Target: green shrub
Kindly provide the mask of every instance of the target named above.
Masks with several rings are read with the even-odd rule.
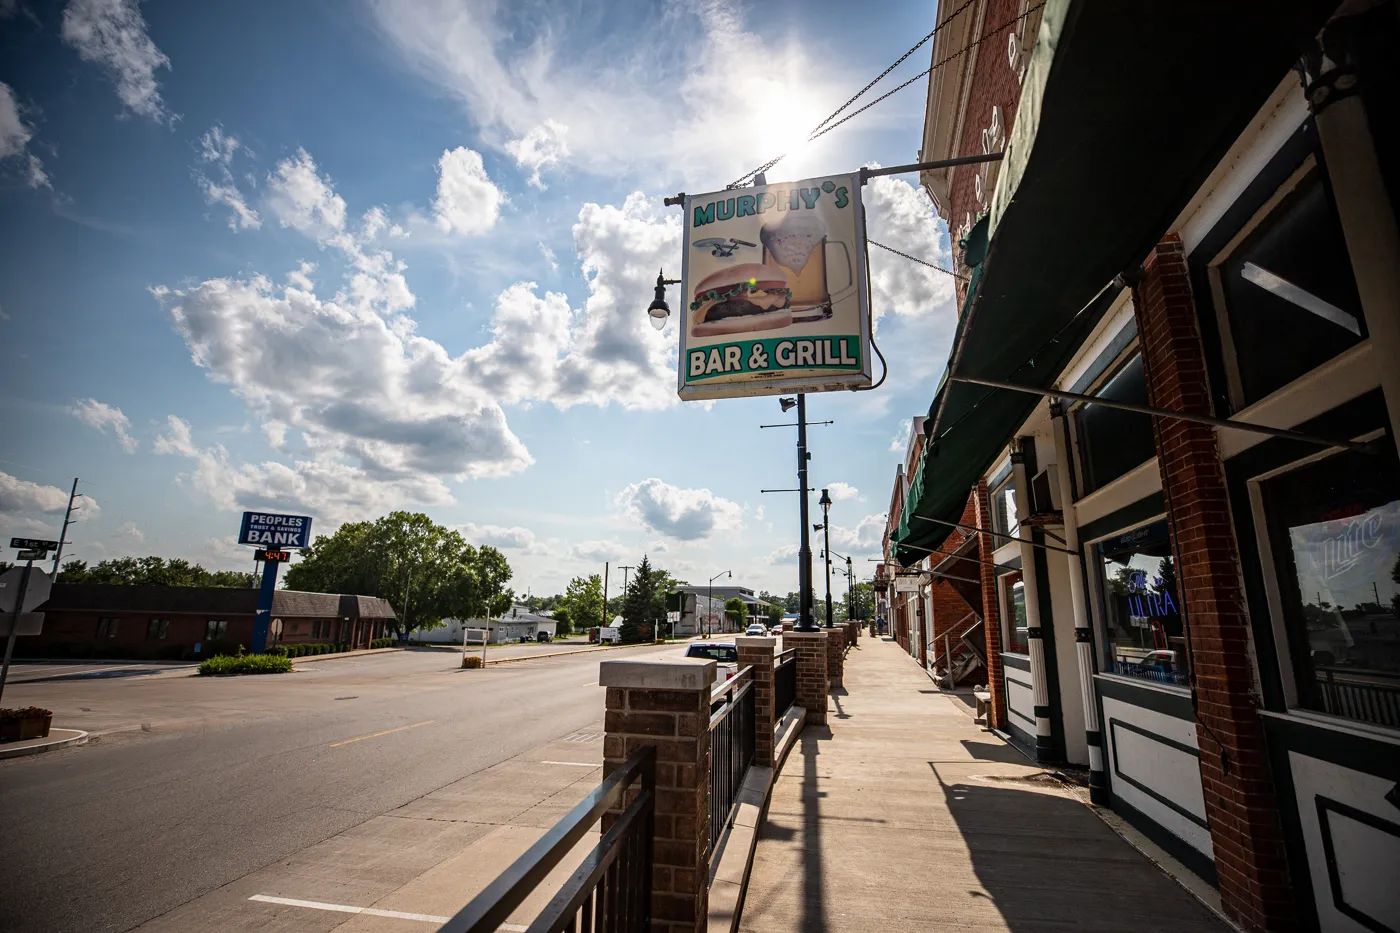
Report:
[[[377,649],[397,647],[397,639],[392,637],[384,637],[371,640],[371,648]]]
[[[288,656],[286,647],[282,645],[274,645],[267,650],[268,655],[276,657],[286,657]]]
[[[205,676],[225,676],[247,674],[265,674],[290,672],[293,668],[289,658],[267,654],[269,655],[219,656],[210,658],[202,662],[197,670],[199,674]]]

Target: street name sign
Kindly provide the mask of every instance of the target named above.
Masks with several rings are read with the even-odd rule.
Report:
[[[12,537],[10,541],[10,547],[19,549],[47,551],[57,549],[58,545],[57,541],[38,539],[33,539],[18,537]]]
[[[244,512],[238,542],[244,545],[260,545],[278,548],[305,548],[310,546],[311,517],[250,511]]]
[[[685,203],[678,395],[685,400],[858,389],[872,384],[866,238],[859,174],[851,173],[688,196]]]
[[[17,554],[17,560],[44,560],[47,555],[47,549],[28,549],[26,550],[20,550]]]

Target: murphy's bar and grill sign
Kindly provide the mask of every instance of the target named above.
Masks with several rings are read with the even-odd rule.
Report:
[[[870,334],[864,223],[858,175],[850,174],[779,184],[757,186],[686,197],[686,242],[682,280],[686,307],[681,329],[679,395],[685,400],[859,388],[871,385]]]

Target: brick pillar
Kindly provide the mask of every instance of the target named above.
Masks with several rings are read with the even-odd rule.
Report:
[[[755,763],[771,767],[775,766],[773,755],[775,717],[774,672],[775,650],[777,642],[776,637],[752,637],[745,636],[736,638],[739,668],[751,667],[753,672],[753,690],[755,698]]]
[[[1224,473],[1213,428],[1172,418],[1154,418],[1163,486],[1173,527],[1173,543],[1197,702],[1198,737],[1204,798],[1216,861],[1222,907],[1246,931],[1293,930],[1297,927],[1282,833],[1254,687],[1249,625]],[[1211,414],[1210,390],[1181,241],[1172,235],[1160,242],[1144,263],[1144,277],[1135,289],[1134,303],[1147,376],[1150,405],[1168,409]]]
[[[826,721],[828,698],[828,658],[825,631],[801,632],[794,631],[784,633],[783,642],[786,647],[796,649],[797,677],[796,704],[807,709],[806,724],[811,725],[824,725]]]
[[[606,687],[604,776],[620,768],[631,755],[646,745],[656,746],[656,802],[653,838],[651,930],[661,933],[697,933],[705,928],[707,919],[709,862],[709,728],[710,695],[715,676],[715,662],[693,659],[662,662],[620,660],[600,662],[599,684]],[[610,828],[620,811],[610,811],[603,819],[603,832]]]
[[[827,669],[829,684],[831,688],[843,687],[843,675],[846,633],[840,626],[823,630],[826,635]]]
[[[1001,655],[1002,650],[999,607],[995,571],[991,565],[995,541],[990,535],[981,534],[978,543],[978,557],[982,562],[980,574],[987,659],[988,687],[991,697],[990,726],[1003,732],[1006,728],[1006,704]],[[974,490],[976,525],[982,528],[993,528],[993,521],[986,480],[980,480]]]

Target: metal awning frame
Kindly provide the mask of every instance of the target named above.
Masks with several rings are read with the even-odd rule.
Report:
[[[958,523],[915,514],[913,517],[917,519],[964,530],[981,533],[987,535],[1062,553],[1073,556],[1077,556],[1077,551],[1044,543],[1040,543],[1016,536]]]
[[[1146,415],[1168,418],[1286,439],[1331,448],[1339,448],[1359,453],[1376,454],[1377,450],[1371,443],[1331,438],[1294,430],[1255,424],[1210,416],[1103,398],[1086,394],[1050,388],[1045,389],[997,380],[965,376],[950,375],[950,381],[959,382],[1047,397],[1093,404]]]

